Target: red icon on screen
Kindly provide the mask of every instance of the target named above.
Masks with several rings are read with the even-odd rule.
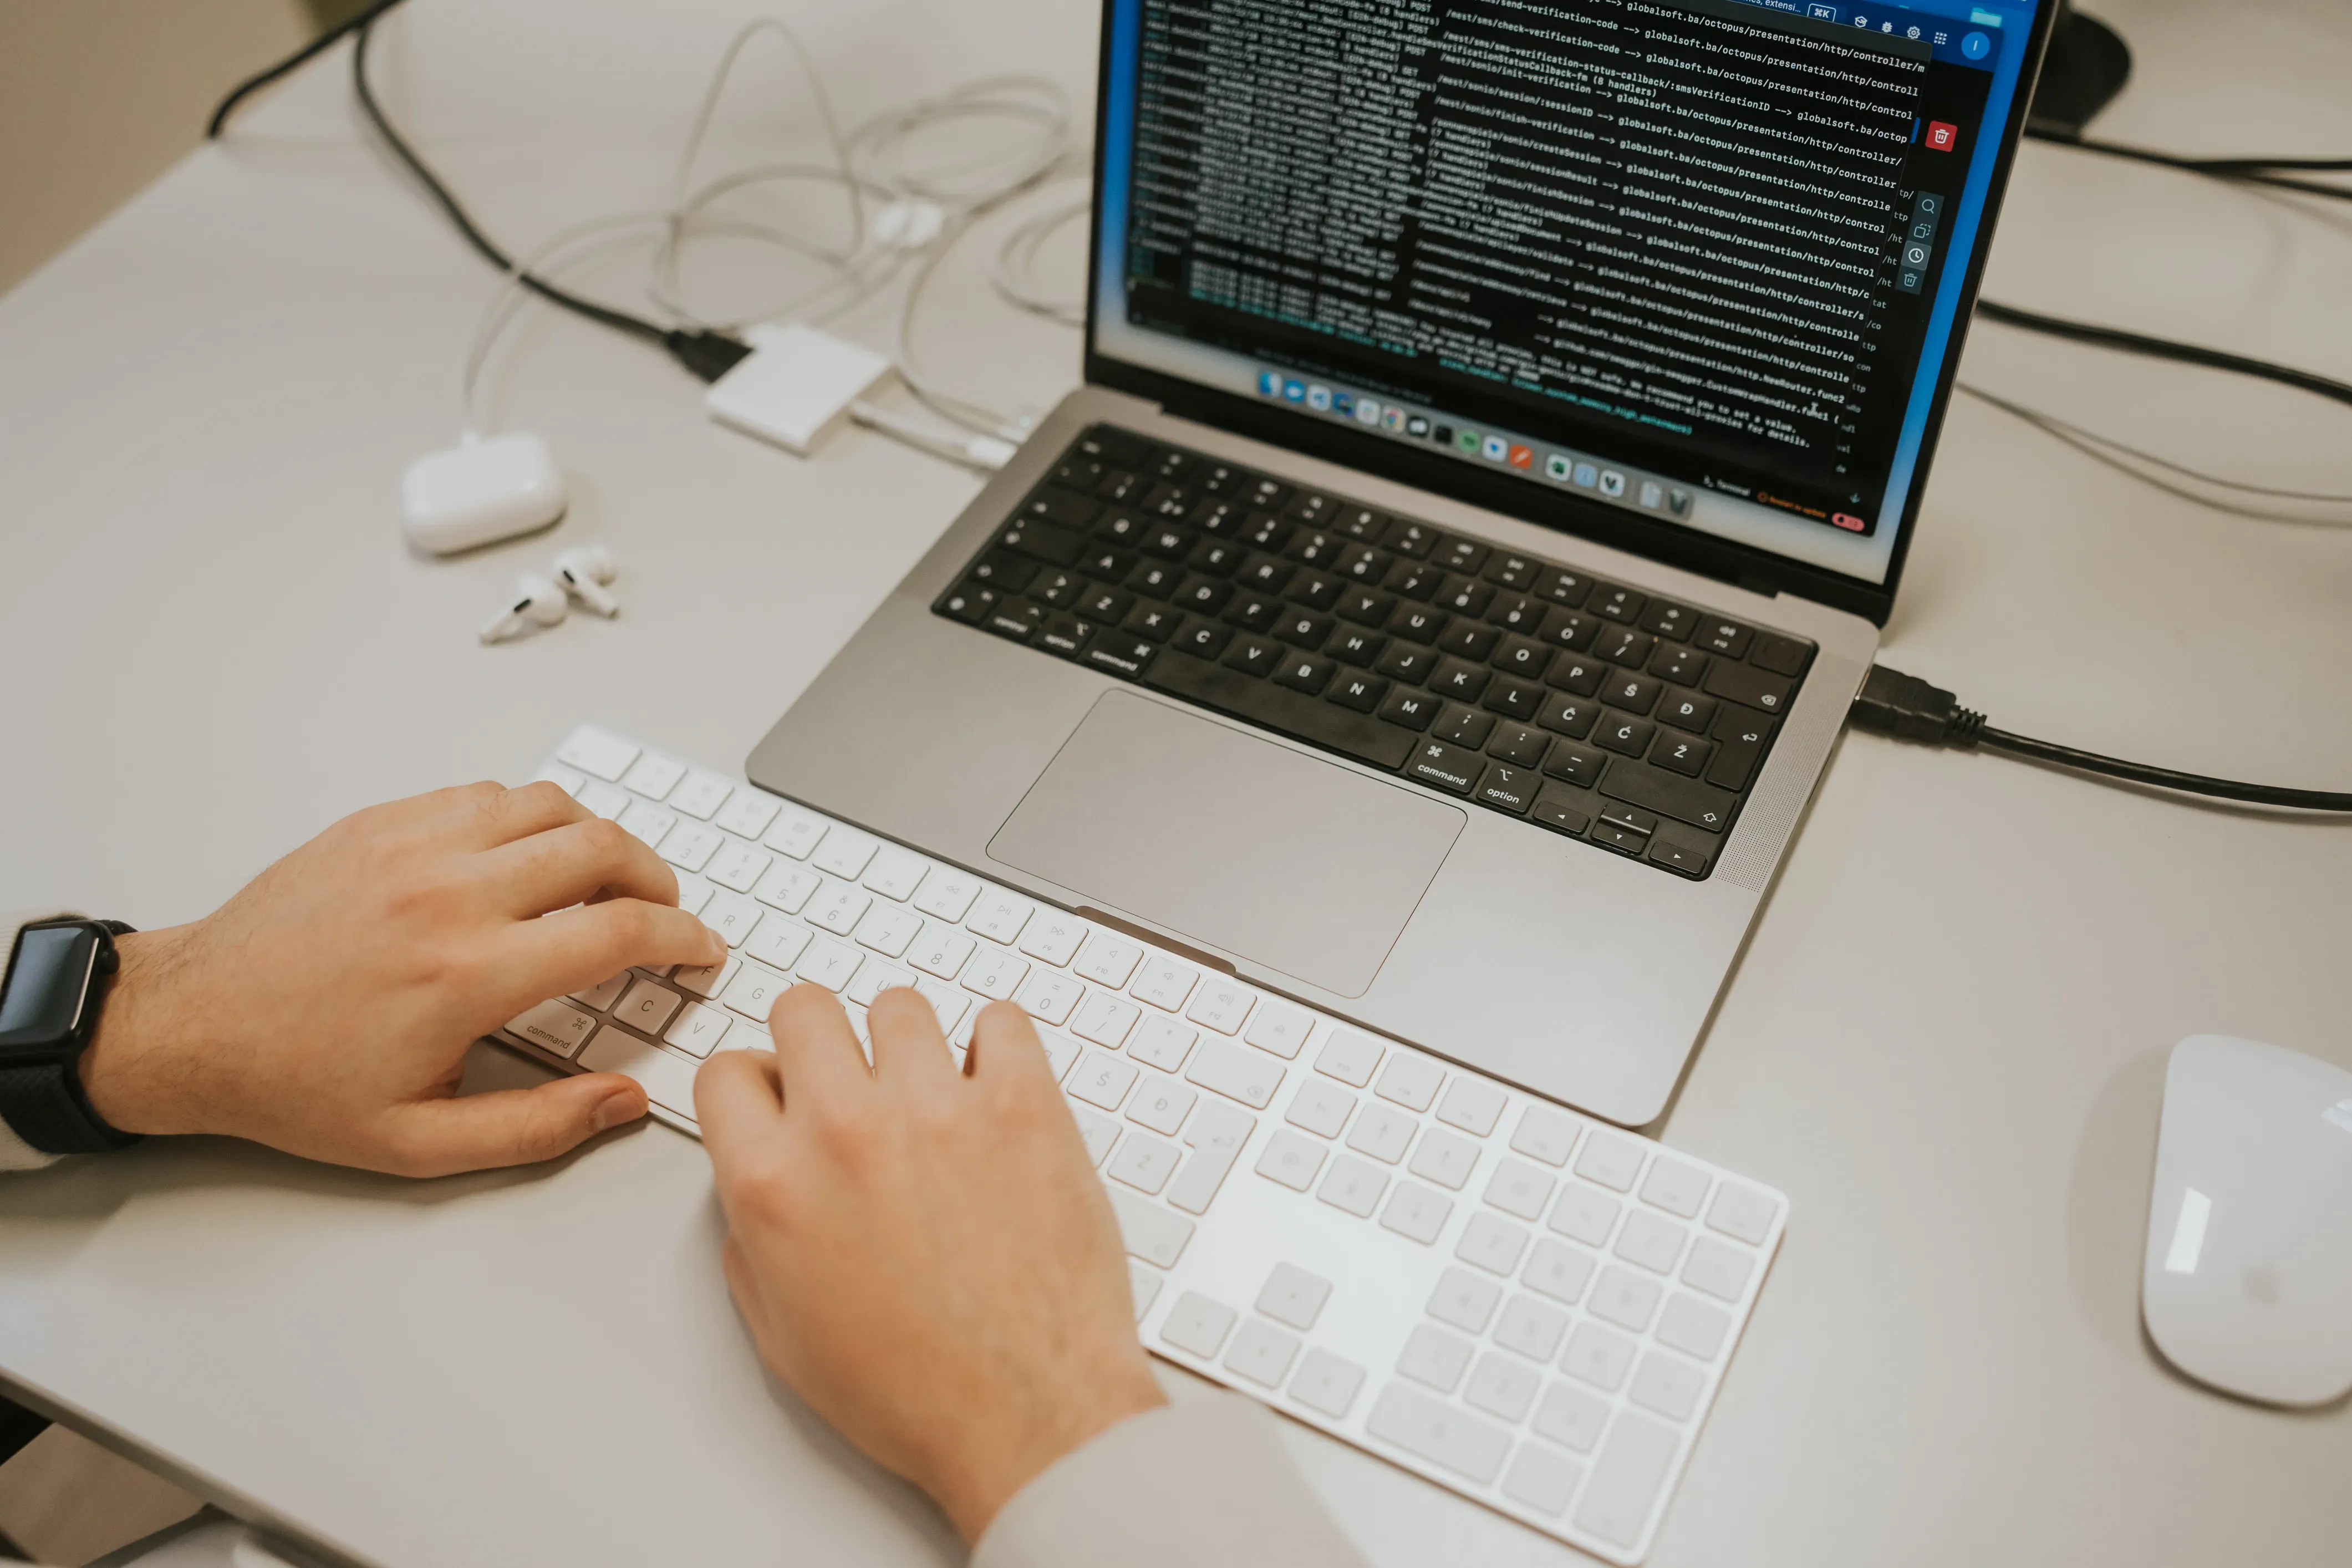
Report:
[[[1926,133],[1926,144],[1929,149],[1938,151],[1951,151],[1957,144],[1958,126],[1946,122],[1928,122]]]
[[[1832,521],[1834,524],[1842,529],[1855,532],[1864,531],[1867,526],[1863,519],[1850,514],[1841,512],[1833,514]]]
[[[1510,466],[1524,469],[1531,467],[1534,457],[1531,447],[1524,445],[1516,445],[1510,447],[1507,458]]]

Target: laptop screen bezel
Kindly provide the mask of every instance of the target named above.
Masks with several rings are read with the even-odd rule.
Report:
[[[1105,181],[1110,140],[1105,121],[1112,104],[1116,0],[1102,0],[1083,375],[1087,383],[1149,399],[1173,415],[1494,510],[1540,526],[1765,594],[1786,592],[1885,624],[1892,611],[1927,488],[1992,237],[2059,1],[2037,0],[2017,89],[2011,96],[1960,291],[1884,583],[1872,583],[1688,527],[1605,506],[1502,472],[1490,472],[1257,398],[1207,385],[1104,353],[1097,348]]]

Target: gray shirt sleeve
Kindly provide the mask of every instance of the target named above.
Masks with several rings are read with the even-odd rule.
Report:
[[[29,1147],[4,1121],[0,1121],[0,1173],[40,1168],[55,1162],[59,1156],[44,1153]],[[9,914],[0,913],[0,966],[5,966],[13,955],[16,938],[23,925],[42,920],[62,918],[63,911],[33,911]]]
[[[1240,1396],[1222,1394],[1182,1401],[1123,1421],[1055,1463],[1007,1502],[973,1550],[970,1568],[1363,1568],[1363,1561],[1313,1496],[1281,1445],[1273,1414]]]

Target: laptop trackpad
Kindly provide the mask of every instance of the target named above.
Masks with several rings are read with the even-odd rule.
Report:
[[[1104,694],[988,846],[993,858],[1083,895],[1088,902],[1138,918],[1344,996],[1365,992],[1466,821],[1465,813],[1401,784],[1390,784],[1129,692]]]

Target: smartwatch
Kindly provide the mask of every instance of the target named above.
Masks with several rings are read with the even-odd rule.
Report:
[[[113,938],[133,929],[115,921],[57,920],[26,925],[18,932],[0,989],[0,1118],[27,1146],[45,1153],[100,1152],[127,1147],[138,1138],[109,1127],[91,1107],[80,1081],[78,1064],[94,1032],[106,993],[119,964]]]

